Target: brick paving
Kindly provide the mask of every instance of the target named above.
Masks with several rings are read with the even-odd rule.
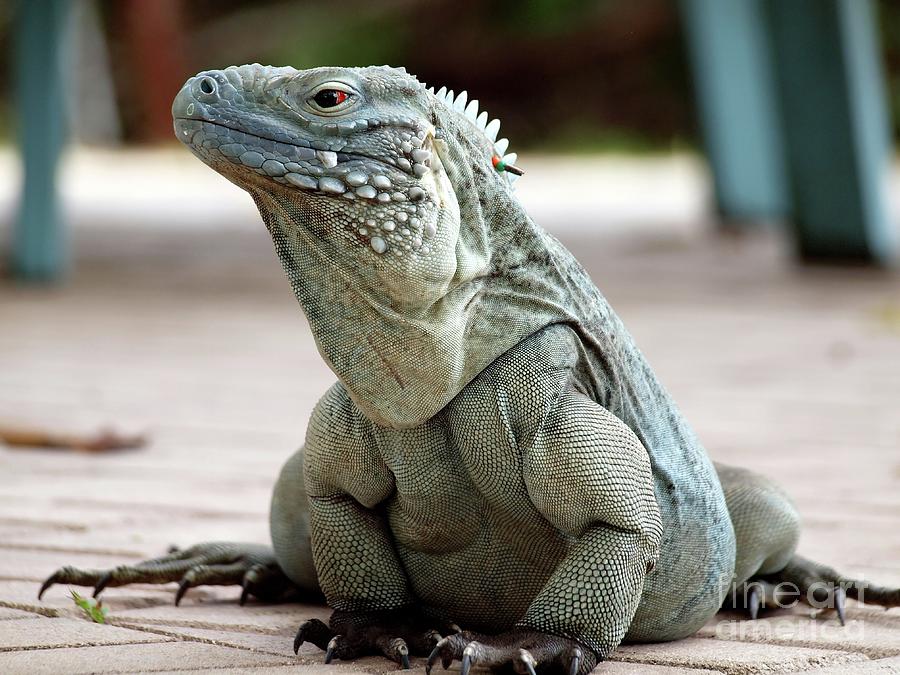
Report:
[[[314,646],[292,655],[291,636],[302,619],[328,615],[323,607],[251,603],[240,609],[235,587],[190,590],[179,608],[172,606],[174,586],[107,589],[108,625],[90,624],[74,606],[65,587],[53,587],[40,602],[35,598],[39,581],[62,564],[106,567],[160,554],[168,545],[220,539],[266,542],[268,499],[278,468],[302,438],[312,405],[333,379],[317,355],[306,324],[280,273],[263,229],[240,214],[216,228],[175,223],[130,225],[119,211],[75,228],[78,275],[59,289],[0,285],[0,421],[86,432],[107,425],[148,434],[152,442],[142,450],[96,455],[33,449],[0,449],[0,673],[163,672],[229,671],[238,672],[382,673],[394,668],[378,657],[325,668]],[[803,269],[790,265],[777,237],[763,233],[741,238],[707,236],[700,227],[587,234],[560,222],[559,235],[575,250],[628,325],[715,459],[750,467],[779,479],[795,498],[805,523],[800,552],[867,579],[900,585],[900,275],[855,269]],[[766,615],[754,624],[722,613],[689,641],[622,647],[597,673],[900,673],[900,612],[851,604],[845,628],[832,615],[799,608]]]

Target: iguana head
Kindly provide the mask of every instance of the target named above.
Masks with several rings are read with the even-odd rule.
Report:
[[[201,160],[252,195],[273,238],[280,259],[311,324],[319,349],[363,410],[377,422],[406,427],[430,417],[513,339],[522,339],[510,326],[497,326],[505,340],[471,334],[483,312],[481,298],[499,263],[516,252],[497,250],[526,217],[512,195],[510,175],[497,170],[515,157],[505,156],[507,140],[495,141],[500,122],[478,113],[478,102],[429,89],[402,69],[386,67],[293,69],[255,64],[203,72],[187,81],[173,103],[175,135]],[[480,348],[483,357],[467,353]]]
[[[388,67],[295,69],[247,65],[200,73],[186,82],[173,105],[176,136],[207,164],[252,194],[264,215],[289,212],[289,219],[266,219],[270,227],[291,229],[283,234],[312,247],[327,247],[329,260],[345,268],[368,267],[384,295],[376,300],[403,307],[405,311],[433,302],[451,284],[456,265],[453,249],[459,228],[459,209],[440,155],[447,115],[458,125],[467,123],[464,154],[479,155],[486,169],[505,148],[505,142],[493,143],[500,122],[487,123],[487,113],[477,117],[477,100],[465,107],[465,93],[459,99],[461,114],[449,103],[446,93],[437,96],[403,70]]]

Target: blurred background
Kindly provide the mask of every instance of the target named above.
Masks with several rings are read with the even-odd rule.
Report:
[[[155,217],[142,199],[177,214],[191,207],[179,181],[169,181],[151,164],[179,151],[171,133],[170,102],[183,80],[202,69],[254,61],[305,68],[320,65],[403,64],[427,83],[470,92],[500,120],[515,149],[543,161],[533,164],[537,177],[523,197],[539,216],[587,227],[686,226],[714,220],[727,227],[778,222],[802,259],[889,265],[895,260],[894,213],[890,191],[892,147],[900,133],[900,4],[886,0],[800,0],[788,4],[764,0],[546,0],[323,2],[226,0],[46,0],[4,3],[0,9],[0,218],[7,271],[27,279],[63,278],[73,261],[66,228],[107,217],[115,208],[128,208],[132,218]],[[609,166],[614,174],[585,181],[586,162],[594,171]],[[660,171],[631,181],[630,170]],[[119,186],[129,171],[139,172],[130,185]]]
[[[71,119],[71,140],[80,144],[112,146],[171,142],[170,99],[186,78],[202,69],[255,61],[306,68],[321,65],[403,64],[425,81],[477,92],[502,119],[506,130],[523,150],[563,153],[699,151],[702,141],[683,19],[688,8],[708,9],[703,3],[668,0],[536,0],[530,3],[507,0],[324,2],[270,0],[70,0],[64,35],[66,93]],[[892,136],[900,136],[900,4],[887,0],[874,2],[874,28],[888,87]],[[0,140],[14,142],[14,53],[17,1],[0,6]],[[755,0],[741,0],[736,4],[763,5]]]
[[[6,272],[30,280],[64,279],[77,255],[79,225],[103,220],[164,221],[192,209],[193,183],[167,179],[187,159],[173,141],[169,108],[173,94],[187,77],[203,69],[255,61],[304,68],[319,65],[403,64],[427,83],[469,92],[503,122],[503,132],[530,161],[533,177],[522,198],[547,227],[684,230],[713,224],[739,230],[777,222],[800,259],[890,265],[896,257],[892,148],[900,132],[900,4],[886,0],[799,0],[789,3],[760,0],[543,0],[326,2],[225,0],[45,0],[4,2],[0,8],[0,239]],[[234,209],[250,220],[249,201],[215,180],[215,194],[193,218],[219,223]],[[210,181],[199,166],[186,165],[192,180]],[[173,162],[165,172],[155,162]]]
[[[810,525],[802,545],[808,555],[900,584],[900,277],[896,270],[900,180],[893,150],[900,134],[900,4],[894,0],[402,0],[325,2],[270,0],[10,0],[0,3],[0,433],[9,445],[0,458],[0,549],[86,551],[100,541],[136,556],[203,539],[264,539],[269,489],[280,465],[302,438],[309,411],[331,382],[250,198],[196,160],[171,135],[170,102],[184,80],[200,70],[250,62],[292,66],[400,64],[430,85],[466,91],[501,122],[525,174],[516,189],[531,215],[572,249],[616,308],[716,459],[754,467],[785,483]],[[93,448],[105,427],[145,437],[143,449],[96,458],[47,447]],[[0,577],[21,579],[51,572],[61,557],[32,552],[0,560]]]

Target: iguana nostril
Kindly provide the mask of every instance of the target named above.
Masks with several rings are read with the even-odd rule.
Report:
[[[217,85],[214,79],[210,77],[206,76],[201,79],[199,83],[199,88],[202,93],[209,95],[216,93]]]

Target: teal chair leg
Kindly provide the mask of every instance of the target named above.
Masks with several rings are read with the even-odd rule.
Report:
[[[887,110],[873,4],[870,0],[767,0],[767,18],[773,46],[791,192],[791,221],[800,255],[808,260],[889,264],[895,255],[894,233],[887,213],[886,182],[890,156]]]
[[[66,39],[66,26],[70,0],[19,0],[17,7],[14,56],[17,91],[16,106],[20,150],[24,169],[24,179],[19,210],[13,233],[11,268],[14,274],[23,280],[46,281],[56,279],[64,273],[67,258],[64,228],[62,222],[57,184],[57,169],[65,138],[66,114],[66,83],[63,76],[63,62]]]
[[[691,60],[695,92],[706,152],[712,169],[717,206],[723,220],[731,223],[783,217],[788,207],[788,194],[782,153],[775,84],[773,80],[763,0],[681,0],[680,7]]]

